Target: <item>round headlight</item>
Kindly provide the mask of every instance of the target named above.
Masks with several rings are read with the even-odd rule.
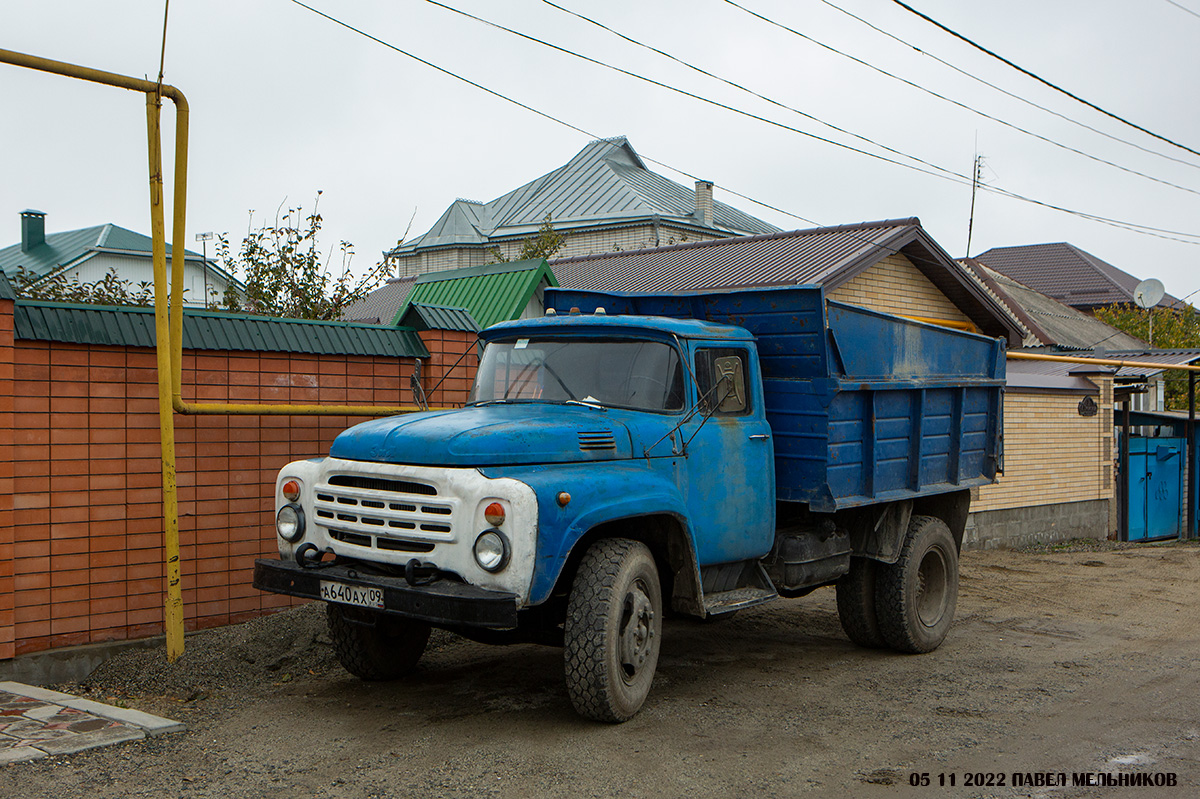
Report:
[[[288,504],[282,507],[277,514],[276,523],[278,535],[285,540],[294,543],[300,540],[304,534],[304,517],[302,509],[297,506]]]
[[[480,567],[490,572],[498,572],[505,568],[508,562],[510,554],[510,547],[506,538],[499,530],[487,530],[479,535],[474,545],[474,556]]]

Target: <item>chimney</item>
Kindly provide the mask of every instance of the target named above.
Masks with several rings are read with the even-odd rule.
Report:
[[[704,225],[709,227],[713,226],[713,182],[700,180],[695,182],[695,217]]]
[[[21,248],[23,252],[29,252],[34,248],[45,243],[45,213],[37,210],[27,209],[21,213]]]

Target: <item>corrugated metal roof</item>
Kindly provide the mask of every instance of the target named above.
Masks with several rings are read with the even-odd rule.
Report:
[[[548,215],[557,230],[568,230],[575,226],[653,219],[708,228],[728,235],[777,233],[780,229],[719,201],[714,201],[712,226],[706,226],[695,214],[695,191],[648,170],[624,136],[591,142],[565,165],[485,204],[456,200],[427,233],[393,250],[398,255],[432,247],[483,243],[508,236],[524,235],[540,226]]]
[[[1115,367],[1082,363],[1013,360],[1008,362],[1009,370],[1034,375],[1066,375],[1087,370],[1114,373],[1119,378],[1152,376],[1175,366],[1188,364],[1200,360],[1200,350],[1175,349],[1171,350],[1130,350],[1079,352],[1069,353],[1072,357],[1138,361],[1162,364],[1162,368],[1144,367]],[[1016,350],[1051,355],[1067,354],[1041,350]]]
[[[866,259],[879,260],[903,247],[899,240],[920,224],[916,219],[907,219],[684,244],[668,247],[559,260],[552,265],[562,287],[603,291],[662,292],[744,287],[826,283]]]
[[[470,332],[478,332],[481,328],[466,308],[411,303],[400,321],[400,325],[419,331],[428,330],[452,330]]]
[[[1070,306],[1038,292],[981,264],[977,264],[1009,303],[1017,306],[1037,328],[1036,333],[1044,345],[1073,349],[1090,349],[1101,345],[1117,349],[1133,349],[1145,347],[1146,343]]]
[[[527,305],[540,284],[544,281],[551,286],[557,286],[558,282],[544,258],[516,262],[492,264],[480,267],[435,272],[419,276],[407,299],[409,304],[415,303],[465,309],[482,329],[498,322],[517,318]],[[407,310],[407,305],[394,320],[399,321]]]
[[[390,357],[428,357],[428,352],[414,330],[406,328],[201,312],[185,312],[183,320],[183,347],[187,349],[385,356]],[[18,300],[13,311],[17,339],[116,346],[155,347],[155,322],[153,309],[127,308]]]
[[[2,271],[0,273],[0,300],[15,300],[15,295],[9,281]]]
[[[346,307],[341,316],[343,321],[373,324],[385,324],[396,318],[398,313],[403,307],[410,291],[416,281],[415,277],[389,278],[385,284],[370,293],[362,299]]]
[[[1034,290],[1074,307],[1089,308],[1101,305],[1132,302],[1134,290],[1139,279],[1096,257],[1068,243],[1062,242],[994,248],[978,255],[975,259],[992,269]],[[1167,294],[1161,305],[1182,308],[1182,302]]]
[[[32,248],[29,252],[24,252],[19,243],[0,249],[0,271],[13,276],[21,267],[36,276],[47,275],[93,252],[106,251],[150,255],[152,251],[152,238],[110,223],[77,230],[45,234],[45,242]],[[187,260],[203,261],[202,254],[185,249],[185,256]],[[207,267],[225,278],[230,276],[210,259]],[[166,253],[171,254],[172,248],[169,240],[166,244]]]

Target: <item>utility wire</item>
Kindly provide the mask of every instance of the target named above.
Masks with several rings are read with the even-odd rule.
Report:
[[[932,173],[927,170],[830,140],[735,108],[608,64],[559,46],[509,28],[452,7],[435,0],[426,0],[426,2],[495,28],[588,62],[684,95],[809,137],[885,161],[939,177],[954,176],[949,178],[954,182],[969,185],[973,182],[970,177],[930,163],[906,154],[902,155],[938,170],[942,174]],[[1193,234],[1182,231],[1176,231],[1129,223],[1100,216],[1076,211],[1030,198],[1019,194],[994,187],[984,188],[1014,199],[1018,199],[1048,208],[1074,214],[1087,219],[1113,225],[1128,230],[1142,232],[1147,234],[1182,242],[1179,236],[1200,238],[1200,234]],[[632,43],[639,43],[629,39]]]
[[[1194,194],[1200,195],[1200,191],[1183,186],[1131,169],[1046,137],[994,116],[906,79],[822,42],[806,34],[743,6],[733,0],[723,0],[727,3],[767,23],[780,28],[836,54],[840,55],[877,72],[970,112],[1059,148],[1072,152],[1094,161],[1149,180]]]
[[[1169,4],[1194,16],[1200,18],[1200,13],[1197,12],[1179,3],[1174,0],[1164,0]]]
[[[1001,56],[948,27],[899,0],[893,0],[893,2],[940,29],[999,61],[1054,90],[1059,92],[1096,111],[1150,136],[1196,155],[1200,155],[1200,152],[1147,129],[1080,97]]]
[[[599,135],[558,118],[441,67],[308,5],[300,0],[289,0],[294,3],[336,24],[410,58],[439,72],[551,121],[594,139],[603,139]],[[1200,234],[1158,229],[1077,211],[1047,203],[986,185],[985,189],[1008,197],[1141,234],[1200,246],[1200,242],[1174,238],[1174,236],[1186,236],[1200,238]],[[723,186],[728,193],[757,205],[818,227],[823,227],[820,223]],[[701,180],[698,176],[667,163],[642,155],[643,159],[695,180]],[[899,165],[924,171],[910,165],[899,163]],[[891,161],[880,156],[872,156],[884,160]]]
[[[780,108],[787,110],[839,132],[904,158],[910,159],[960,179],[969,180],[966,176],[921,159],[825,121],[813,115],[782,103],[751,89],[705,70],[662,50],[634,39],[590,18],[548,0],[541,0],[547,5],[602,29],[615,36],[635,45],[654,52],[694,71],[756,97]],[[525,35],[446,6],[435,0],[426,1],[526,38]],[[605,64],[601,65],[644,80],[650,80]],[[723,104],[715,103],[721,107],[741,113],[746,113]],[[593,63],[602,63],[575,53],[570,53]],[[654,81],[649,81],[660,86],[665,85]],[[675,91],[681,91],[669,86],[664,86]],[[683,91],[690,97],[697,96]],[[562,50],[553,45],[546,45]]]
[[[1200,164],[1149,148],[1107,132],[1003,88],[971,73],[905,40],[828,0],[818,0],[824,4],[887,37],[935,61],[968,78],[993,89],[1011,98],[1111,140],[1124,144],[1143,152],[1200,170]]]
[[[923,165],[926,169],[896,160],[823,137],[818,135],[696,94],[618,67],[502,25],[434,0],[424,0],[432,5],[573,57],[696,100],[818,141],[927,174],[945,178],[960,183],[969,184],[969,177],[913,156],[893,150],[889,150]]]

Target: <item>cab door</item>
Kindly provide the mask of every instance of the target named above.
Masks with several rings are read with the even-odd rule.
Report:
[[[770,551],[774,539],[775,501],[772,434],[764,413],[762,388],[756,349],[748,343],[742,344],[696,342],[691,349],[692,367],[696,379],[692,389],[701,408],[681,430],[685,442],[686,502],[696,541],[698,563],[702,566],[761,557]]]

